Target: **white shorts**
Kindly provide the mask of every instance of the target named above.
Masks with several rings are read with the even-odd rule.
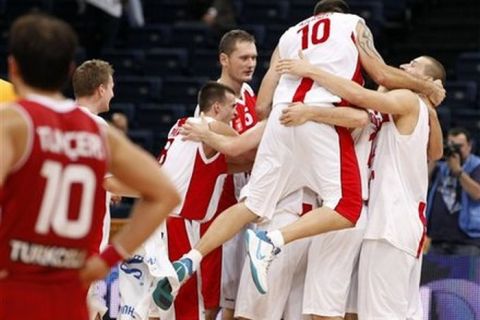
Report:
[[[382,240],[364,240],[360,254],[359,269],[359,292],[361,292],[358,298],[358,313],[359,319],[372,320],[420,320],[423,318],[420,294],[420,280],[422,257],[418,259],[395,247],[386,241]]]
[[[312,238],[308,254],[308,265],[306,274],[305,287],[303,301],[303,314],[333,317],[343,317],[347,311],[347,302],[351,286],[352,273],[356,267],[365,228],[353,228],[344,230],[331,232],[321,235]]]
[[[263,295],[258,292],[253,282],[248,260],[244,263],[240,282],[235,310],[235,317],[241,317],[251,319],[272,319],[298,320],[302,319],[301,310],[301,305],[308,247],[310,239],[302,239],[285,246],[272,262],[270,266],[268,275],[269,281],[269,289],[268,293]],[[290,195],[284,199],[278,204],[278,208],[272,220],[257,227],[263,229],[268,231],[277,229],[289,224],[297,220],[301,211],[303,193],[300,191]]]
[[[360,174],[352,137],[347,129],[311,122],[295,127],[286,127],[279,123],[279,118],[286,105],[278,105],[273,108],[259,147],[246,194],[245,205],[252,211],[259,216],[270,220],[275,212],[275,205],[281,199],[300,188],[307,187],[320,196],[325,206],[333,209],[352,222],[356,222],[360,214],[361,208],[361,187]]]
[[[175,319],[173,307],[167,311],[163,311],[155,305],[151,296],[158,280],[163,277],[168,277],[174,295],[178,291],[179,285],[175,271],[168,258],[166,247],[166,242],[164,238],[165,232],[165,224],[162,224],[157,230],[137,251],[133,258],[128,261],[121,264],[119,270],[120,310],[118,320],[148,320],[149,316],[159,316],[163,319]]]

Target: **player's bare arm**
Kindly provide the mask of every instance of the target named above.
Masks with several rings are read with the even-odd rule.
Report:
[[[429,138],[427,150],[427,156],[429,161],[439,160],[443,155],[443,135],[442,130],[437,114],[436,110],[431,106],[427,104],[429,116],[429,123],[430,129],[429,134]]]
[[[395,89],[402,88],[409,89],[427,96],[432,103],[437,106],[444,100],[446,92],[443,87],[432,81],[418,78],[407,73],[402,70],[386,65],[382,58],[379,54],[375,47],[372,33],[363,21],[359,21],[356,29],[357,33],[356,44],[359,54],[362,66],[373,80],[378,84],[386,87],[389,89]]]
[[[291,104],[283,110],[280,119],[281,123],[286,126],[297,126],[309,121],[350,128],[356,128],[365,126],[369,122],[367,110],[349,107],[331,107],[327,108],[323,107],[318,107],[310,105],[306,105],[300,102],[296,102]]]
[[[229,136],[225,135],[224,132],[220,132],[220,128],[227,125],[217,122],[213,122],[209,125],[203,118],[199,123],[187,123],[183,125],[180,133],[188,140],[197,141],[201,141],[223,154],[230,157],[237,157],[248,151],[256,148],[259,143],[265,127],[265,121],[261,121],[241,135]]]
[[[395,90],[385,93],[367,89],[352,81],[332,74],[310,64],[304,57],[300,50],[299,55],[300,59],[288,59],[280,60],[277,65],[277,71],[282,74],[288,73],[303,77],[307,77],[312,79],[333,93],[347,100],[354,105],[375,110],[383,113],[387,113],[397,115],[404,115],[413,113],[418,105],[417,96],[408,90]]]
[[[141,195],[135,190],[127,186],[116,178],[112,176],[107,176],[109,177],[105,177],[103,181],[103,185],[104,189],[112,193],[113,194],[122,196],[127,197],[137,198]]]
[[[278,46],[274,51],[271,58],[269,68],[263,78],[258,92],[256,103],[256,112],[259,119],[266,119],[270,113],[272,107],[273,95],[280,78],[280,74],[277,73],[275,69],[276,64],[280,58],[279,53]]]

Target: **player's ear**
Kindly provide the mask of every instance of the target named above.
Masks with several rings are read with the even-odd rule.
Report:
[[[228,55],[224,53],[220,53],[219,58],[220,63],[222,66],[226,66],[228,62],[229,57],[228,56]]]
[[[219,102],[217,101],[213,103],[212,108],[215,114],[221,113],[220,112],[220,107],[221,107]]]

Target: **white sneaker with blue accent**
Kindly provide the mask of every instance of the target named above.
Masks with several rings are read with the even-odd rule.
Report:
[[[250,258],[250,265],[252,277],[257,289],[261,294],[265,294],[268,290],[268,284],[267,275],[269,266],[275,255],[279,253],[280,249],[275,247],[267,236],[265,231],[254,231],[249,228],[246,232],[245,240],[248,254]]]

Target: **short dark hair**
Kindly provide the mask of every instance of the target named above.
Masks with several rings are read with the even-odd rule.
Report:
[[[461,134],[464,134],[466,138],[467,142],[469,142],[470,144],[471,136],[470,132],[466,129],[462,127],[455,127],[450,129],[449,128],[447,135],[450,136],[457,136]]]
[[[76,98],[90,96],[94,93],[97,88],[102,84],[107,85],[109,78],[109,76],[113,76],[114,71],[112,66],[107,62],[102,60],[96,59],[84,61],[79,67],[77,67],[73,75],[72,83],[73,85],[74,94]]]
[[[15,20],[10,30],[9,43],[9,52],[15,60],[19,68],[19,71],[23,80],[27,85],[44,90],[54,91],[61,90],[66,84],[72,71],[71,67],[73,63],[78,40],[76,35],[72,28],[65,22],[59,19],[44,14],[34,13],[22,16]]]
[[[425,55],[421,57],[423,57],[429,60],[430,64],[425,66],[425,70],[426,74],[424,74],[433,78],[433,80],[441,80],[443,84],[445,84],[446,78],[446,72],[444,66],[436,59],[430,56]]]
[[[235,50],[237,42],[250,42],[255,43],[255,39],[253,35],[252,35],[246,31],[237,29],[226,32],[223,36],[220,41],[219,46],[219,54],[224,53],[229,55]]]
[[[321,0],[315,5],[314,10],[314,15],[321,14],[319,13],[333,12],[344,13],[348,13],[350,9],[347,3],[343,0]]]
[[[235,95],[235,91],[231,88],[227,86],[217,82],[209,81],[201,88],[198,94],[198,102],[199,108],[201,112],[205,112],[209,111],[211,107],[214,103],[219,101],[222,102],[225,100],[227,92]]]

